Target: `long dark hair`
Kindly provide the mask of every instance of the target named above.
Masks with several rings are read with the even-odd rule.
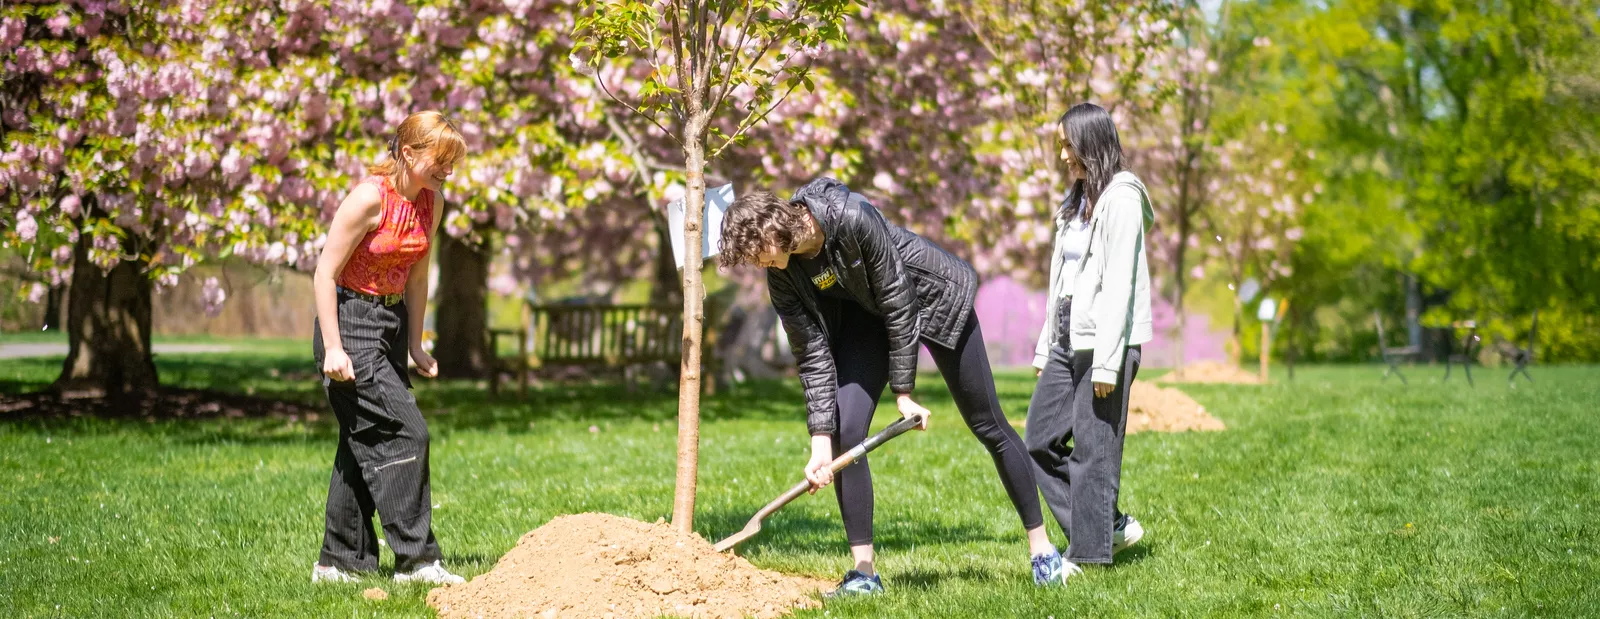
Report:
[[[1064,113],[1058,121],[1066,137],[1066,141],[1086,169],[1088,174],[1074,182],[1062,210],[1066,217],[1081,215],[1085,221],[1092,217],[1094,206],[1114,175],[1123,170],[1123,153],[1116,127],[1110,114],[1100,106],[1086,102],[1075,105]],[[1085,195],[1089,203],[1083,204]],[[1080,214],[1080,204],[1084,208]]]

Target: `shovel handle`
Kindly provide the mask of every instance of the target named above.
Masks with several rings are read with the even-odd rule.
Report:
[[[834,459],[829,466],[830,470],[835,473],[853,463],[882,444],[916,427],[921,423],[921,419],[917,417],[902,417],[894,423],[868,438],[861,443]]]
[[[869,452],[886,442],[918,426],[921,422],[920,418],[903,417],[833,460],[829,465],[829,469],[835,473],[849,466]],[[810,480],[803,480],[788,491],[760,510],[751,521],[759,521],[809,491],[811,487]]]

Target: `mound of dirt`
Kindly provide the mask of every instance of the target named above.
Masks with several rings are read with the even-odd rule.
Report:
[[[1214,431],[1226,429],[1224,423],[1206,412],[1204,407],[1178,389],[1162,387],[1143,381],[1135,380],[1131,392],[1126,432],[1130,434],[1145,431],[1174,432],[1201,431]],[[1021,417],[1013,417],[1010,424],[1019,429],[1026,427]]]
[[[705,618],[779,617],[798,607],[818,607],[817,593],[834,583],[758,569],[741,557],[714,551],[711,543],[694,534],[682,534],[663,522],[652,524],[608,514],[589,513],[559,517],[525,535],[490,571],[463,584],[435,588],[426,600],[441,618],[522,617],[541,619],[595,619],[670,616]]]
[[[1227,363],[1212,361],[1204,361],[1186,365],[1182,370],[1169,373],[1157,378],[1154,382],[1167,383],[1180,383],[1184,382],[1199,383],[1262,384],[1259,374],[1247,371]]]
[[[1223,422],[1207,413],[1204,407],[1176,388],[1166,388],[1142,381],[1135,380],[1132,387],[1126,431],[1130,434],[1147,430],[1165,432],[1214,431],[1226,429]]]

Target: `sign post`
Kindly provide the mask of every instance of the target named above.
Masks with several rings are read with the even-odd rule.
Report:
[[[1262,383],[1268,382],[1269,376],[1269,357],[1271,342],[1271,332],[1274,326],[1278,308],[1275,300],[1270,297],[1264,297],[1258,308],[1258,318],[1262,323],[1261,330],[1260,368],[1259,372]]]

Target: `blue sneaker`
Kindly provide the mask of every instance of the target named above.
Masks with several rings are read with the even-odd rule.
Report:
[[[853,569],[848,571],[838,588],[825,596],[830,598],[860,595],[874,595],[884,593],[884,588],[879,575],[875,574],[870,577],[859,571]]]
[[[1082,573],[1081,569],[1076,564],[1064,560],[1057,550],[1047,554],[1032,557],[1032,571],[1036,586],[1048,586],[1065,585],[1068,578]]]

